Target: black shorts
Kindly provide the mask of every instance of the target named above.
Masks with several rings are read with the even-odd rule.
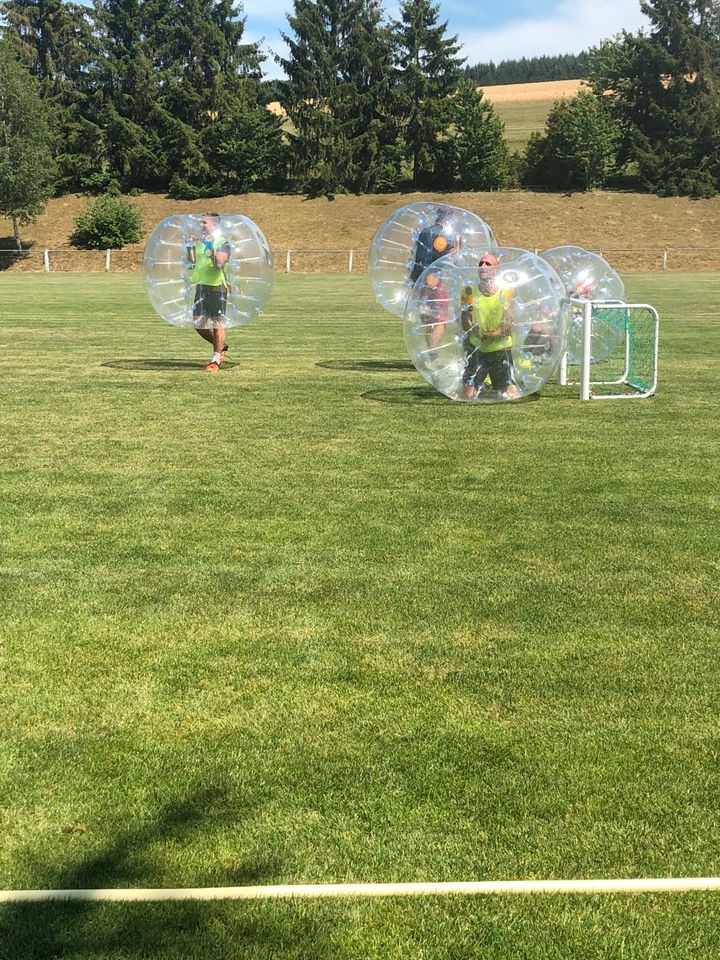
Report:
[[[489,375],[493,389],[497,391],[505,391],[510,385],[514,384],[512,350],[508,348],[495,351],[483,352],[476,346],[467,358],[467,364],[463,373],[462,382],[479,389],[483,386],[485,379]]]
[[[198,284],[196,287],[193,314],[194,319],[203,318],[224,318],[225,314],[227,298],[227,291],[225,285],[213,286]]]

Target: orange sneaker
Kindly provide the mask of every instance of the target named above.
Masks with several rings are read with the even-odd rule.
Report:
[[[214,372],[219,370],[220,364],[213,360],[205,367],[205,371]]]

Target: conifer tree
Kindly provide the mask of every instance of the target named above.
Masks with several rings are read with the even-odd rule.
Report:
[[[167,118],[160,102],[160,78],[158,69],[158,31],[161,15],[161,0],[95,0],[95,21],[99,37],[100,61],[98,88],[102,99],[99,116],[106,141],[109,170],[127,187],[160,188],[168,183],[169,165],[160,135]]]
[[[30,72],[39,81],[39,93],[48,105],[58,166],[58,184],[61,189],[77,188],[85,177],[100,170],[103,165],[104,146],[102,132],[96,120],[93,95],[93,65],[98,57],[88,8],[61,0],[4,0],[0,5],[0,16],[6,23],[4,34]]]
[[[464,80],[459,83],[452,105],[453,134],[450,142],[456,186],[462,189],[479,190],[508,186],[511,181],[511,163],[507,145],[504,139],[504,125],[497,115],[493,106],[474,85],[472,81]]]
[[[451,176],[447,161],[447,148],[443,143],[452,110],[450,96],[457,85],[464,60],[456,56],[460,48],[456,37],[446,37],[447,23],[438,23],[439,6],[429,0],[404,0],[400,9],[400,20],[393,23],[393,37],[395,52],[396,111],[406,147],[406,158],[410,167],[413,187],[446,185]]]
[[[245,21],[235,0],[172,0],[163,17],[159,30],[159,61],[163,82],[159,103],[164,111],[161,127],[171,169],[175,171],[171,191],[176,195],[212,194],[244,191],[254,184],[267,185],[275,181],[281,160],[282,150],[279,120],[267,111],[262,103],[262,55],[257,44],[243,44]]]
[[[622,158],[635,163],[644,186],[660,194],[713,195],[720,187],[720,3],[716,0],[648,0],[640,4],[651,25],[649,33],[623,34],[593,51],[592,81],[596,92],[603,95],[624,133]]]
[[[286,17],[294,35],[282,35],[289,48],[289,57],[278,59],[289,79],[281,85],[281,101],[295,128],[294,151],[295,172],[300,186],[310,194],[332,195],[350,189],[369,189],[389,155],[383,152],[390,142],[389,129],[382,107],[387,98],[390,52],[386,34],[380,25],[381,14],[377,0],[294,0],[294,12]]]

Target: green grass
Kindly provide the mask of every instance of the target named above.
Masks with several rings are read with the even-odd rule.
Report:
[[[524,153],[531,133],[544,131],[547,117],[555,101],[550,99],[546,101],[517,102],[501,103],[495,105],[495,111],[505,125],[504,137],[511,152],[516,151],[520,153]],[[488,88],[491,100],[492,88]]]
[[[214,377],[201,371],[207,345],[152,316],[137,276],[0,275],[1,684],[0,715],[0,887],[194,886],[255,883],[718,875],[719,761],[717,398],[720,387],[720,276],[675,274],[627,276],[631,297],[656,304],[662,321],[659,394],[649,401],[581,403],[553,388],[537,401],[485,408],[452,403],[424,386],[406,360],[399,322],[377,309],[364,276],[280,276],[266,317],[232,336],[231,365]],[[0,913],[0,957],[10,960],[289,958],[447,960],[474,958],[710,958],[720,950],[717,895],[621,897],[467,898],[303,903],[7,906]]]

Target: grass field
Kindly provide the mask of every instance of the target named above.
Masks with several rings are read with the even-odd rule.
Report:
[[[558,100],[575,96],[582,85],[582,80],[565,80],[518,84],[509,84],[484,87],[483,92],[485,97],[492,102],[498,115],[505,125],[505,138],[511,151],[524,152],[531,133],[544,131],[546,120],[552,106]]]
[[[200,886],[220,884],[718,875],[718,845],[719,745],[717,395],[720,388],[720,274],[626,275],[630,297],[655,303],[662,321],[659,395],[651,400],[583,404],[551,387],[538,401],[484,408],[453,404],[423,385],[406,359],[399,322],[379,312],[362,275],[281,276],[266,317],[232,337],[231,362],[215,376],[202,372],[206,344],[152,317],[138,276],[0,275],[1,616],[0,887],[11,888]],[[706,960],[720,952],[718,895],[683,895],[128,905],[38,905],[0,909],[0,957],[9,960],[228,960],[234,958],[465,960],[469,958]]]

